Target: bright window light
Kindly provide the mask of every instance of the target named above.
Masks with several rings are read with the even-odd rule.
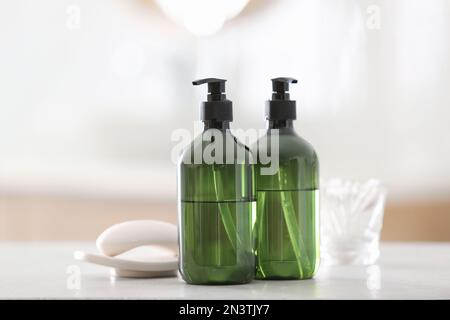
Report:
[[[155,0],[158,5],[164,13],[178,24],[183,26],[192,33],[198,36],[205,36],[213,34],[220,30],[226,21],[236,17],[243,9],[250,0],[193,0],[189,1],[183,0]]]

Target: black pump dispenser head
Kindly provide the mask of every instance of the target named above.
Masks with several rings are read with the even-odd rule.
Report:
[[[289,83],[297,83],[297,79],[286,77],[280,77],[272,79],[272,100],[267,101],[266,106],[266,110],[265,114],[267,120],[296,120],[296,100],[290,100],[289,87]]]
[[[203,101],[201,105],[201,120],[204,121],[212,120],[223,121],[233,121],[232,106],[232,101],[226,99],[225,90],[225,84],[226,80],[222,79],[212,78],[206,78],[198,80],[192,82],[193,85],[199,85],[207,83],[208,85],[208,90],[207,101]]]

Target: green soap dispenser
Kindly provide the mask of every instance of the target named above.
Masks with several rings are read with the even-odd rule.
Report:
[[[257,208],[256,229],[256,279],[311,279],[318,269],[319,257],[319,164],[317,155],[312,146],[295,132],[292,121],[296,119],[296,101],[290,100],[289,91],[289,84],[298,82],[291,78],[274,78],[272,82],[273,93],[271,100],[267,101],[265,113],[268,123],[266,134],[257,141],[258,159],[256,169]],[[261,163],[260,158],[264,154],[269,154],[272,158],[278,156],[278,170],[272,174],[266,174],[260,169],[268,166]],[[277,145],[272,142],[277,141]]]
[[[225,80],[210,78],[192,82],[195,85],[208,84],[208,100],[201,103],[201,118],[204,124],[204,131],[183,151],[178,164],[178,210],[179,232],[179,269],[183,279],[189,284],[236,284],[249,282],[254,278],[255,268],[255,259],[253,249],[254,239],[252,235],[256,207],[254,185],[254,166],[249,148],[239,142],[230,132],[230,123],[233,119],[232,112],[232,102],[225,97]]]

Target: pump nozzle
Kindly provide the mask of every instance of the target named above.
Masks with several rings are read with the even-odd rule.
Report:
[[[207,101],[202,101],[201,114],[201,120],[232,121],[233,117],[232,112],[232,102],[226,99],[225,90],[225,82],[228,81],[224,79],[212,78],[207,78],[198,80],[192,82],[193,85],[199,85],[207,83],[208,85],[208,90]]]
[[[299,82],[296,79],[288,77],[281,77],[277,78],[271,79],[272,83],[272,90],[273,88],[272,99],[275,100],[289,100],[290,98],[289,93],[285,91],[289,91],[289,84],[291,83],[295,83]]]
[[[198,80],[192,82],[193,85],[199,85],[207,83],[208,85],[208,95],[207,97],[208,101],[223,101],[226,99],[226,95],[221,93],[225,93],[225,82],[228,80],[213,78],[207,78]]]
[[[298,82],[296,79],[288,77],[280,77],[271,79],[272,83],[272,99],[266,102],[266,119],[271,120],[292,120],[296,119],[296,100],[290,100],[289,88],[289,84]]]

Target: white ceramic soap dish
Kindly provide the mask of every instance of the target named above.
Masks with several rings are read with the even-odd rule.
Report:
[[[111,271],[112,275],[122,277],[161,277],[176,276],[178,268],[177,229],[175,225],[161,221],[149,220],[136,220],[121,223],[114,225],[107,229],[97,238],[96,245],[99,253],[88,253],[80,251],[74,251],[74,259],[84,261],[112,268]]]

